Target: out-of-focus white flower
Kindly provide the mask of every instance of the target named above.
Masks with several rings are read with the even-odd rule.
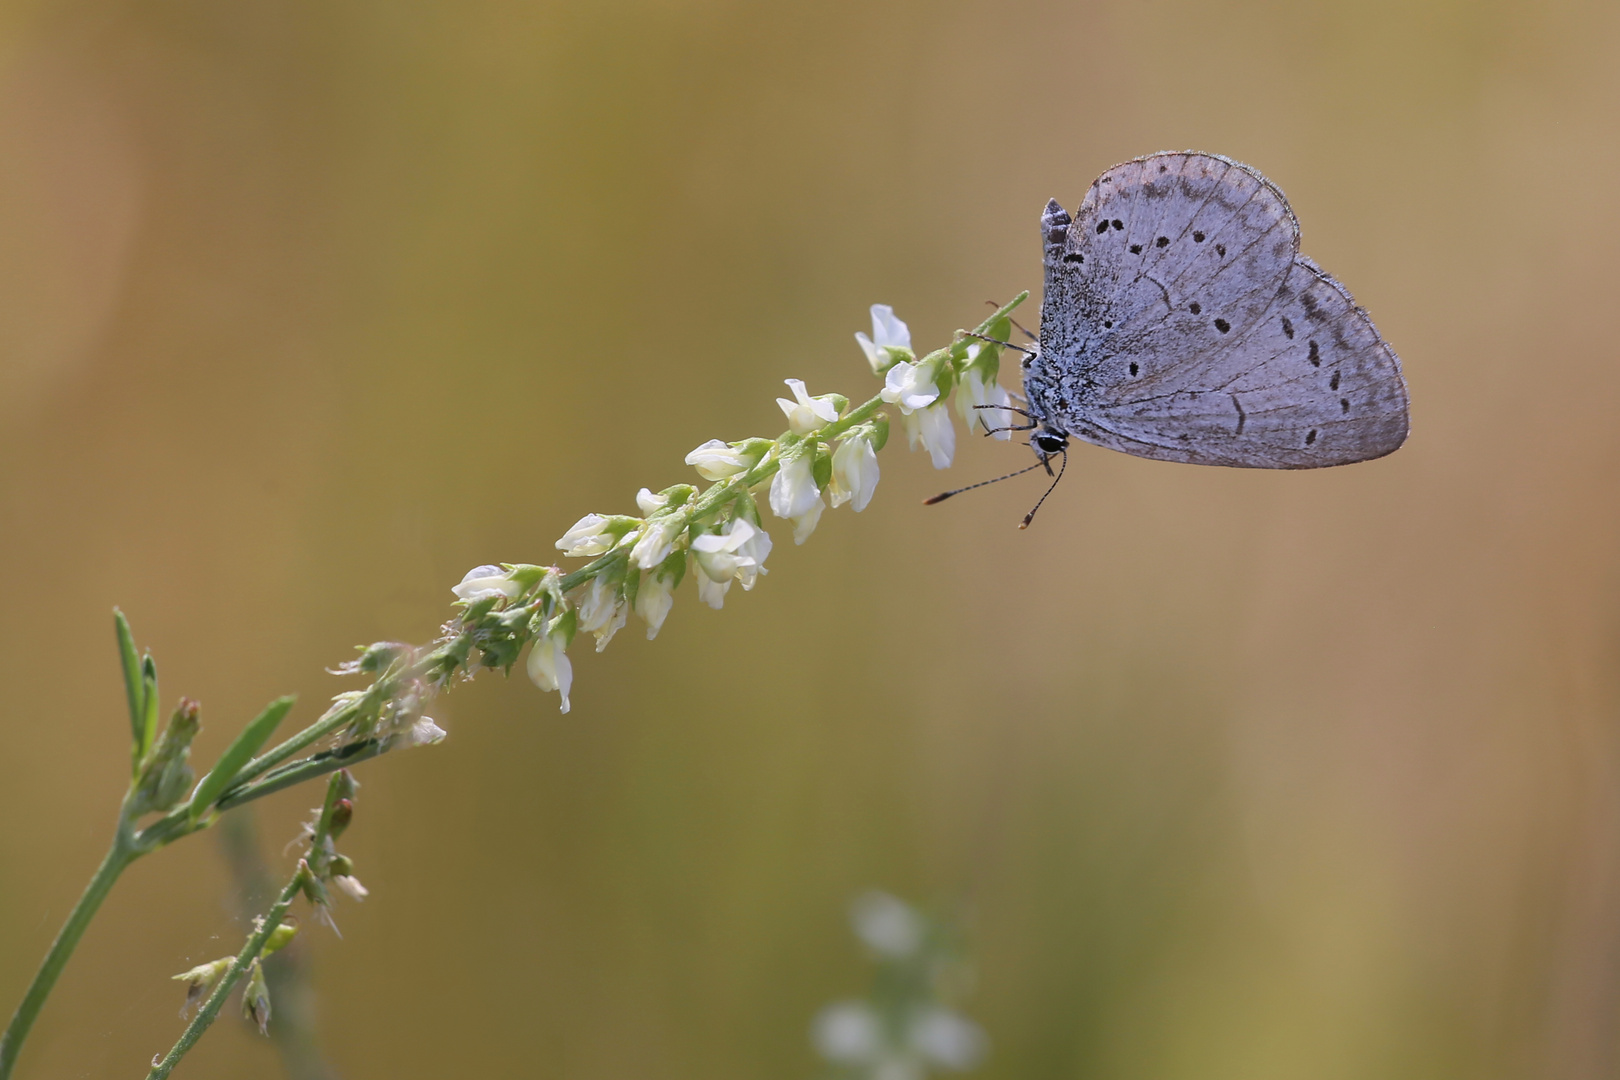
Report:
[[[912,356],[910,335],[908,325],[897,318],[889,305],[873,304],[870,309],[874,334],[870,338],[863,332],[856,332],[855,337],[875,374],[883,374],[894,362],[908,360]]]
[[[599,576],[592,579],[579,603],[578,610],[578,628],[593,633],[597,642],[596,651],[601,652],[618,630],[626,623],[628,607],[617,585],[605,581],[603,577]]]
[[[808,510],[792,519],[794,540],[796,545],[802,545],[814,531],[825,508],[825,504],[819,496],[813,501]]]
[[[875,451],[869,438],[862,435],[856,435],[843,440],[834,451],[832,458],[832,477],[827,492],[830,503],[834,508],[851,501],[856,512],[864,510],[873,495],[879,479],[879,467]]]
[[[914,450],[919,443],[930,453],[934,467],[938,469],[949,468],[954,455],[955,443],[954,429],[947,406],[943,401],[933,406],[902,415],[902,422],[905,428],[909,446]]]
[[[812,1039],[816,1049],[829,1062],[842,1065],[859,1065],[874,1062],[884,1051],[884,1038],[880,1019],[872,1007],[860,1001],[844,1001],[827,1006],[815,1018],[812,1028]]]
[[[642,528],[641,534],[630,553],[631,562],[642,569],[652,569],[660,565],[670,553],[676,540],[684,529],[686,522],[681,514],[675,513],[648,521]]]
[[[560,712],[567,713],[571,707],[569,696],[572,680],[571,663],[566,654],[566,642],[562,634],[555,633],[536,640],[531,646],[527,664],[527,674],[542,691],[558,691],[561,696]]]
[[[642,487],[636,495],[636,503],[643,516],[649,516],[668,504],[669,497],[663,494],[653,493],[648,488]]]
[[[722,609],[725,595],[731,585],[732,579],[729,575],[721,580],[712,579],[705,572],[700,564],[695,564],[693,568],[700,600],[715,610]]]
[[[957,399],[959,410],[967,424],[970,434],[976,425],[983,431],[994,431],[993,437],[1006,441],[1011,436],[1012,414],[1004,409],[1012,402],[1009,393],[994,380],[987,383],[980,368],[971,365],[964,374]],[[995,406],[986,409],[980,406]]]
[[[783,518],[794,519],[810,511],[812,505],[819,502],[820,494],[815,482],[813,472],[814,449],[807,446],[798,453],[783,461],[779,470],[772,480],[769,496],[769,502],[774,515]]]
[[[501,566],[485,565],[471,569],[452,591],[461,600],[471,602],[494,595],[512,597],[520,594],[521,586],[507,576],[507,572]]]
[[[599,514],[591,513],[581,518],[556,543],[556,547],[569,557],[585,557],[603,554],[614,546],[617,538],[607,531],[608,519]]]
[[[856,898],[851,907],[851,921],[856,933],[867,946],[880,955],[896,958],[910,956],[922,945],[925,932],[925,921],[911,906],[888,893],[872,890]]]
[[[948,1009],[935,1005],[924,1007],[913,1016],[907,1026],[907,1042],[920,1056],[941,1067],[957,1071],[971,1070],[984,1058],[987,1040],[978,1025]]]
[[[935,374],[931,366],[902,361],[889,368],[885,377],[885,386],[881,393],[882,400],[899,406],[903,414],[927,407],[940,397],[940,389],[935,380]]]
[[[645,572],[640,581],[635,600],[636,614],[645,621],[648,627],[647,637],[650,641],[656,637],[673,605],[674,582],[659,569]]]
[[[717,439],[711,439],[693,450],[685,458],[685,463],[694,467],[704,479],[712,482],[721,480],[750,468],[756,462],[739,450]]]
[[[578,629],[593,632],[598,631],[611,620],[618,597],[616,587],[609,583],[600,575],[590,581],[579,601],[577,611]]]
[[[839,409],[828,396],[810,397],[802,380],[788,378],[785,382],[797,399],[793,401],[781,398],[776,399],[787,418],[790,430],[796,435],[803,435],[837,419]]]
[[[406,732],[406,741],[409,746],[433,745],[443,740],[447,733],[435,723],[431,717],[422,716],[417,719]]]
[[[353,900],[362,901],[367,898],[369,892],[357,878],[351,875],[340,875],[333,875],[331,880],[334,885]]]

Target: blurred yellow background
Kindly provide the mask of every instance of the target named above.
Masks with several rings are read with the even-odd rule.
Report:
[[[1013,528],[1041,487],[1032,477],[924,510],[921,496],[1026,463],[1027,450],[968,439],[948,474],[892,443],[869,511],[833,510],[802,549],[779,528],[768,579],[714,613],[685,584],[656,643],[633,622],[603,656],[577,646],[572,714],[518,676],[459,687],[434,710],[449,741],[370,764],[346,847],[373,897],[339,911],[344,938],[305,929],[323,1047],[344,1077],[811,1077],[810,1016],[867,978],[844,905],[870,885],[970,915],[979,986],[966,1008],[993,1040],[983,1078],[1600,1078],[1620,1072],[1620,429],[1616,425],[1620,7],[1600,0],[869,4],[648,0],[596,5],[152,1],[8,4],[0,18],[0,640],[7,677],[0,840],[0,1006],[8,1012],[108,840],[128,761],[110,608],[120,603],[159,660],[164,695],[201,698],[203,762],[269,697],[296,689],[305,723],[347,682],[321,673],[364,641],[431,638],[465,569],[487,561],[552,561],[552,541],[586,510],[631,511],[634,491],[690,479],[681,455],[705,439],[777,433],[783,377],[864,398],[876,386],[853,339],[873,302],[892,303],[925,349],[1040,277],[1038,215],[1049,195],[1073,209],[1097,172],[1129,156],[1193,146],[1251,162],[1287,191],[1303,224],[1303,249],[1345,281],[1403,357],[1413,396],[1413,437],[1393,458],[1327,472],[1255,473],[1144,462],[1087,446],[1029,533]],[[84,941],[23,1055],[20,1078],[134,1076],[180,1032],[172,973],[236,948],[243,933],[217,837],[205,834],[133,867]],[[270,1046],[227,1016],[177,1076],[278,1077]],[[274,873],[315,788],[255,807]]]

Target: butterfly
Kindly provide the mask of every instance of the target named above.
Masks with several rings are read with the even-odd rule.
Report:
[[[1030,445],[1045,468],[1076,439],[1140,457],[1185,463],[1255,468],[1304,469],[1348,464],[1388,455],[1408,436],[1408,395],[1399,359],[1343,285],[1299,251],[1299,224],[1281,190],[1253,168],[1218,155],[1190,151],[1156,153],[1115,166],[1096,179],[1072,217],[1054,198],[1042,214],[1044,285],[1038,349],[1027,350],[1022,369]]]

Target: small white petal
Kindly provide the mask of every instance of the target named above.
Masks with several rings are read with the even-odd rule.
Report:
[[[783,518],[795,518],[809,511],[812,503],[819,501],[819,491],[815,485],[813,473],[813,456],[808,451],[800,453],[783,462],[777,474],[773,477],[770,489],[769,502],[774,515]]]
[[[673,588],[668,578],[660,572],[652,571],[644,573],[637,591],[635,605],[636,613],[648,626],[648,640],[655,639],[673,605]]]
[[[940,392],[933,379],[931,369],[902,360],[889,369],[885,375],[885,386],[880,396],[887,402],[897,404],[904,413],[927,407],[940,397]]]
[[[432,745],[442,741],[447,733],[435,723],[431,717],[421,716],[412,724],[407,734],[407,741],[410,746]]]
[[[732,476],[751,467],[752,462],[739,451],[718,440],[711,439],[693,450],[686,456],[685,463],[694,467],[704,479],[713,482]]]
[[[933,465],[937,469],[948,468],[952,462],[955,446],[954,428],[948,409],[943,401],[935,405],[919,411],[915,415],[918,438],[931,455]]]
[[[978,1026],[955,1012],[938,1006],[923,1009],[911,1019],[907,1033],[908,1041],[921,1056],[946,1069],[965,1071],[977,1065],[985,1056],[986,1038]]]
[[[492,595],[515,597],[522,591],[520,585],[510,579],[502,566],[485,565],[469,570],[460,583],[451,590],[461,600],[470,602]]]
[[[730,576],[718,582],[708,577],[700,564],[695,564],[693,568],[697,584],[699,600],[716,610],[722,609],[725,595],[729,588],[732,580]]]
[[[636,503],[643,516],[650,516],[668,504],[668,495],[653,493],[647,488],[643,487],[637,492]]]
[[[331,879],[332,883],[351,898],[357,901],[362,901],[367,898],[369,892],[358,879],[350,875],[334,875]]]
[[[925,927],[923,920],[911,906],[887,893],[875,890],[863,894],[854,901],[851,908],[851,920],[857,935],[877,954],[901,959],[912,954],[922,945]]]
[[[611,549],[617,539],[605,531],[608,521],[601,515],[592,513],[584,516],[556,542],[556,547],[570,557],[583,557],[599,555]]]
[[[685,528],[684,518],[677,513],[652,520],[644,524],[630,554],[631,561],[641,569],[653,569],[662,563],[672,551],[674,542]]]
[[[531,646],[527,666],[527,673],[539,688],[545,691],[558,691],[561,696],[560,712],[567,713],[570,709],[569,695],[572,679],[571,665],[560,634],[554,634],[535,641]]]
[[[873,340],[877,346],[911,349],[911,338],[907,324],[896,317],[891,306],[882,304],[873,304],[870,309],[873,326]]]
[[[884,1049],[881,1022],[873,1009],[863,1002],[847,1001],[827,1006],[815,1018],[812,1029],[812,1042],[822,1057],[835,1064],[850,1065],[867,1064],[877,1059]]]
[[[786,379],[786,383],[795,395],[794,402],[781,398],[775,399],[788,419],[790,430],[795,434],[804,435],[826,423],[837,419],[837,410],[833,403],[822,398],[814,398],[808,395],[804,381],[796,379]]]
[[[851,501],[856,512],[862,511],[869,503],[879,479],[879,468],[875,452],[869,439],[857,437],[843,440],[834,452],[832,460],[833,472],[827,495],[834,508]]]
[[[825,508],[825,503],[818,497],[807,511],[792,519],[794,540],[796,544],[801,545],[808,539],[816,527]]]

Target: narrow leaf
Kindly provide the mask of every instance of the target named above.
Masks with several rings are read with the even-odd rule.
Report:
[[[159,717],[159,696],[155,661],[149,652],[144,655],[141,669],[143,713],[142,730],[142,751],[143,755],[150,750],[156,739],[160,724]]]
[[[189,814],[194,821],[201,817],[269,738],[294,703],[295,697],[287,696],[270,703],[255,719],[250,722],[227,749],[212,770],[204,777],[195,790],[189,803]]]
[[[132,732],[132,767],[138,771],[139,763],[146,750],[143,689],[141,666],[130,626],[124,614],[115,606],[115,629],[118,642]]]

